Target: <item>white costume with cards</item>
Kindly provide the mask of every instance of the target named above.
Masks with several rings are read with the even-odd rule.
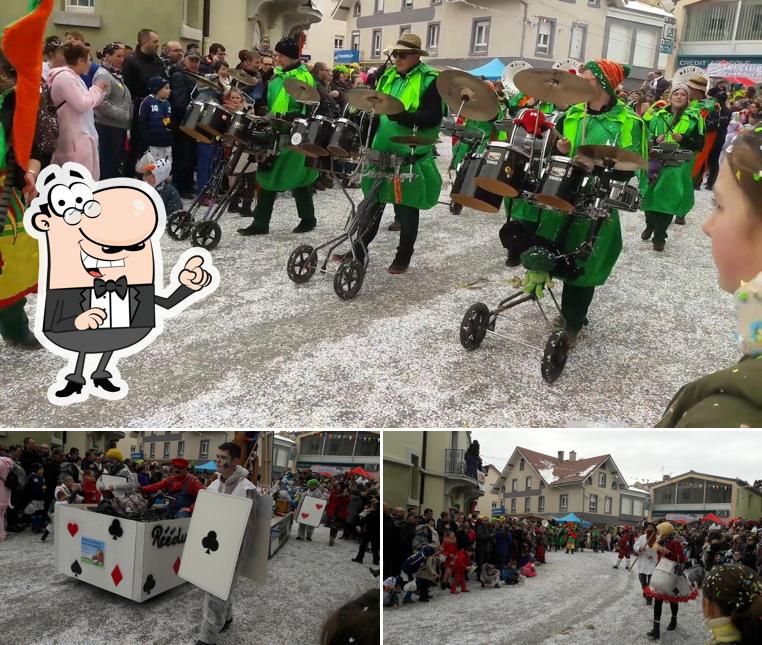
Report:
[[[298,532],[297,539],[307,539],[311,540],[312,535],[316,527],[314,526],[299,522],[300,512],[305,499],[305,498],[310,497],[325,500],[326,496],[317,489],[313,490],[308,489],[302,493],[299,503],[297,507],[295,517],[298,524]]]

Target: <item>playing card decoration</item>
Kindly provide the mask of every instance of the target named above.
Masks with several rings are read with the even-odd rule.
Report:
[[[179,557],[178,556],[172,566],[173,572],[174,570],[175,575],[177,575],[180,568],[181,562],[181,558]]]
[[[75,523],[71,523],[71,522],[67,524],[67,529],[71,536],[74,537],[78,531],[79,529],[78,525]]]
[[[149,574],[143,586],[143,590],[145,594],[150,594],[152,590],[156,585],[156,583],[153,576]]]
[[[314,527],[319,526],[323,513],[323,509],[326,503],[323,499],[306,495],[301,498],[296,517],[296,522]]]
[[[119,519],[114,519],[110,526],[108,530],[109,534],[112,535],[114,540],[116,540],[123,535],[123,530],[120,523]]]
[[[209,554],[213,551],[217,551],[219,548],[219,544],[217,541],[217,533],[214,531],[209,531],[208,535],[202,540],[202,546],[206,549],[206,553]]]
[[[74,573],[75,577],[77,577],[82,574],[82,568],[80,564],[77,560],[75,560],[70,567],[72,572]]]
[[[119,566],[117,564],[112,571],[111,576],[115,586],[118,586],[124,577]]]

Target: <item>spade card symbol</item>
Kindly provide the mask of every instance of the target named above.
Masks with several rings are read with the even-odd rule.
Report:
[[[202,548],[206,549],[206,553],[209,554],[213,551],[217,551],[219,547],[219,544],[217,540],[217,535],[215,531],[210,531],[206,537],[202,541]]]
[[[143,589],[144,593],[150,594],[152,590],[156,585],[156,583],[152,575],[148,575],[148,576],[144,584]]]
[[[72,572],[75,574],[75,577],[78,577],[78,575],[82,574],[82,568],[80,564],[77,560],[75,560],[70,567]]]
[[[323,508],[323,504],[315,504],[316,509],[320,510],[321,509]]]
[[[120,523],[119,519],[114,519],[109,528],[108,531],[113,537],[114,540],[116,540],[123,535],[123,530]]]
[[[306,513],[302,512],[301,515],[303,519],[305,519],[309,517],[309,513]]]

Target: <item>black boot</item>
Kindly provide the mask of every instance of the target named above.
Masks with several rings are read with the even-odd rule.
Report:
[[[676,616],[672,616],[668,625],[666,629],[668,631],[674,631],[676,628]]]
[[[252,205],[252,201],[243,201],[237,211],[241,216],[246,217],[253,217]]]
[[[83,384],[67,380],[66,385],[63,389],[56,391],[55,396],[61,398],[65,398],[70,396],[74,394],[80,394],[83,388]]]
[[[103,389],[108,392],[116,392],[121,391],[119,387],[114,385],[108,378],[94,378],[93,383],[96,388],[99,387]]]
[[[653,234],[654,230],[651,226],[647,225],[643,232],[641,234],[641,239],[645,241],[649,240]]]
[[[660,637],[660,626],[659,621],[653,620],[653,627],[651,631],[646,634],[652,640],[658,640]]]

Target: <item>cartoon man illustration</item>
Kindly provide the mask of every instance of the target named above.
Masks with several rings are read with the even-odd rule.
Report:
[[[85,399],[89,393],[105,398],[118,399],[126,395],[126,384],[108,370],[120,356],[135,353],[149,344],[161,332],[163,320],[216,289],[220,278],[206,250],[194,248],[184,254],[173,270],[174,289],[163,294],[162,262],[159,241],[165,225],[165,212],[158,194],[146,183],[124,178],[108,180],[95,184],[86,169],[77,164],[67,163],[62,167],[50,166],[41,173],[37,183],[39,194],[25,215],[25,227],[40,243],[40,298],[38,304],[36,336],[48,349],[70,360],[71,373],[65,375],[65,387],[55,390],[52,386],[47,396],[52,403],[67,403]],[[87,355],[101,355],[89,388],[84,374]]]

